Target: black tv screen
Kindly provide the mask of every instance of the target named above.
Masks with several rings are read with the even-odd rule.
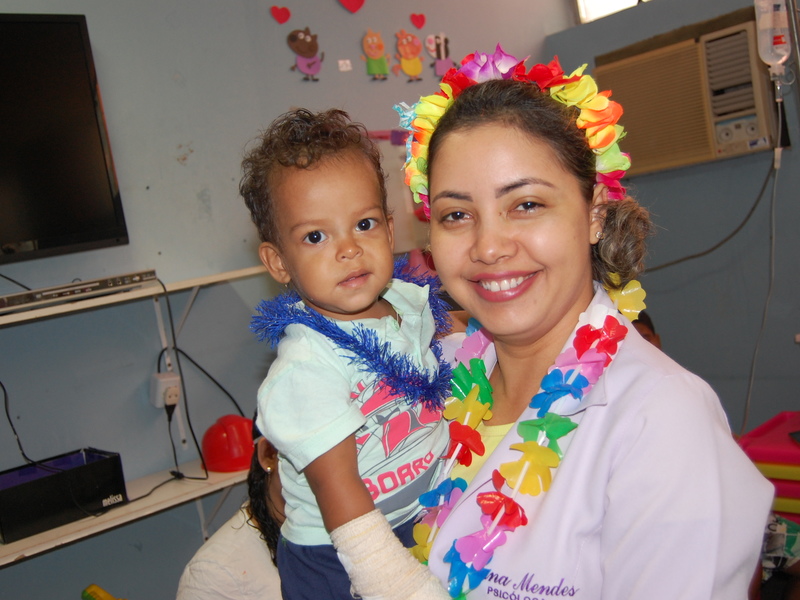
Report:
[[[40,15],[0,14],[0,264],[128,243],[128,236],[109,144],[85,16],[81,15]]]

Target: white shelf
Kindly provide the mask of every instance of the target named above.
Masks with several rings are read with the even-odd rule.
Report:
[[[209,478],[205,480],[183,479],[170,481],[157,489],[150,495],[126,504],[109,509],[106,513],[96,517],[89,517],[7,544],[0,544],[0,567],[12,564],[16,562],[128,523],[143,518],[245,481],[247,476],[247,470],[228,473],[209,472]],[[129,500],[139,498],[171,477],[168,470],[125,483]],[[183,465],[181,471],[188,476],[204,476],[199,460]]]
[[[40,319],[51,317],[144,298],[156,296],[165,292],[159,283],[148,282],[143,287],[125,291],[121,291],[99,296],[28,310],[24,310],[0,316],[0,327]],[[167,292],[179,291],[268,273],[262,265],[238,270],[166,284]]]

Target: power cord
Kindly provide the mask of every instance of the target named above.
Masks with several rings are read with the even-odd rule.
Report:
[[[717,250],[728,242],[739,233],[750,220],[763,197],[771,176],[778,171],[772,163],[756,199],[754,203],[743,220],[733,231],[720,241],[711,247],[703,251],[677,259],[649,268],[644,269],[645,274],[652,273],[687,261],[705,256]]]
[[[169,436],[173,449],[173,454],[175,470],[170,472],[176,478],[184,479],[207,480],[209,475],[202,452],[201,446],[198,442],[191,419],[185,381],[180,360],[180,352],[175,351],[175,358],[176,367],[179,375],[184,407],[186,411],[186,418],[193,442],[198,454],[204,474],[204,477],[188,477],[180,471],[171,431],[171,415],[168,415]],[[160,279],[156,279],[163,289],[163,295],[167,308],[169,325],[173,348],[177,348],[177,338],[175,330],[173,314],[169,294],[165,284]]]
[[[29,464],[36,464],[33,460],[28,457],[23,448],[21,441],[10,414],[9,403],[9,398],[7,390],[0,380],[0,389],[2,389],[5,413],[9,424],[11,428],[21,455],[25,462]]]
[[[30,291],[32,289],[31,288],[7,276],[3,274],[0,274],[0,277],[26,290]]]
[[[228,397],[240,415],[245,416],[241,407],[230,392],[216,379],[206,370],[200,365],[189,355],[179,347],[174,346],[171,348],[163,348],[159,354],[158,361],[158,367],[157,372],[161,374],[161,362],[168,350],[172,350],[180,354],[187,359],[215,385]]]

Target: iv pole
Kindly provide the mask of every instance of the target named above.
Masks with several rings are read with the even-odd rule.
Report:
[[[797,0],[787,0],[787,7],[790,18],[790,24],[791,42],[794,53],[794,61],[796,68],[800,63],[800,45],[798,33],[798,17]],[[796,107],[798,112],[798,116],[800,119],[800,94],[796,99]]]

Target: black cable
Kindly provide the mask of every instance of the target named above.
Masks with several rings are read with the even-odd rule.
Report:
[[[742,222],[728,235],[719,242],[706,250],[650,268],[645,268],[644,274],[650,273],[685,262],[689,260],[705,256],[716,250],[725,244],[741,231],[750,219],[761,201],[768,183],[775,170],[774,166],[771,162],[770,168],[759,192],[755,202],[752,206]]]
[[[8,393],[1,380],[0,383],[0,389],[2,389],[4,400],[5,413],[9,424],[11,428],[21,455],[28,464],[36,464],[33,460],[28,457],[23,448],[21,441],[10,414]]]
[[[155,486],[148,492],[136,498],[129,499],[129,503],[131,503],[140,500],[149,496],[159,488],[168,483],[175,480],[181,479],[181,477],[178,477],[174,475],[166,480],[160,483]]]
[[[240,415],[245,416],[241,407],[230,392],[217,380],[184,351],[180,347],[173,346],[171,349],[185,357],[227,396],[233,404]],[[157,367],[159,374],[161,371],[161,361],[169,348],[163,348],[159,354]]]
[[[26,290],[30,291],[32,289],[31,288],[7,276],[3,274],[0,274],[0,277]]]
[[[205,475],[204,477],[185,477],[188,479],[208,479],[209,475],[202,452],[202,450],[196,436],[191,420],[189,409],[189,405],[186,390],[185,378],[183,377],[182,368],[180,362],[180,353],[176,351],[175,356],[176,365],[180,378],[187,423]],[[168,291],[165,284],[161,280],[157,278],[158,282],[164,291],[163,296],[166,302],[173,347],[177,347],[177,342],[174,324],[174,320]]]
[[[173,458],[173,462],[175,470],[171,472],[174,476],[181,471],[178,462],[176,448],[172,433],[172,415],[173,415],[175,406],[166,406],[168,419],[167,425],[168,429],[168,434],[170,441],[172,452]]]

